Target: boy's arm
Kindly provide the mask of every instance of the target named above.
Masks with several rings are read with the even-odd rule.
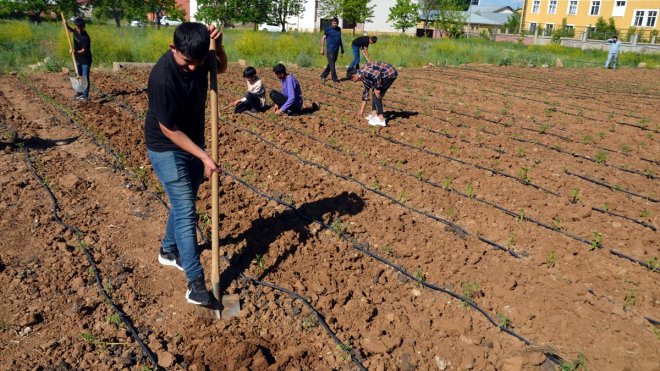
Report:
[[[227,56],[224,50],[223,44],[219,44],[218,48],[216,52],[218,66],[217,71],[219,73],[225,73],[227,69],[228,65]]]
[[[326,39],[326,35],[324,34],[321,39],[321,45],[320,54],[323,55],[324,55],[324,48]]]
[[[279,111],[282,112],[286,111],[293,103],[295,99],[295,91],[293,81],[293,79],[289,78],[287,78],[285,82],[288,94],[286,102],[280,107],[279,106]]]
[[[369,63],[371,62],[368,51],[368,47],[364,47],[363,49],[363,53],[367,62]]]
[[[211,173],[218,170],[218,167],[209,154],[191,140],[186,134],[179,130],[170,130],[161,123],[159,123],[160,128],[164,135],[180,148],[198,158],[203,162],[205,174],[208,178],[211,174]]]

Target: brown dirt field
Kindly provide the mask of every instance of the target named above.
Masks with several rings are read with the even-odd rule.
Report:
[[[148,70],[92,71],[92,101],[74,102],[67,76],[58,73],[0,77],[1,158],[0,239],[0,369],[72,369],[143,370],[154,366],[100,292],[102,286],[164,369],[255,370],[359,369],[358,363],[371,370],[554,370],[560,357],[567,364],[583,356],[590,370],[660,370],[660,315],[658,215],[660,159],[660,74],[654,70],[550,69],[480,66],[405,69],[384,98],[388,127],[374,128],[356,115],[362,85],[350,82],[321,84],[318,70],[290,69],[302,83],[306,107],[317,101],[322,109],[311,115],[278,118],[268,112],[255,115],[222,113],[220,125],[220,162],[226,173],[220,177],[221,254],[233,263],[220,266],[226,292],[240,294],[243,306],[238,318],[208,321],[199,309],[184,302],[185,278],[180,271],[158,265],[157,252],[167,212],[156,195],[162,193],[147,158],[142,136]],[[243,95],[242,67],[233,64],[220,79],[220,105]],[[209,234],[210,184],[204,183],[199,197],[200,229]],[[337,339],[336,343],[305,303],[285,293],[253,282],[247,276],[294,291],[312,305]],[[268,88],[280,87],[267,68],[259,73]],[[363,251],[380,256],[411,275],[407,276]],[[210,278],[210,251],[203,252],[203,263]],[[84,251],[94,259],[99,285]],[[79,229],[79,233],[56,222],[53,212],[67,225]],[[295,206],[288,208],[265,195]]]

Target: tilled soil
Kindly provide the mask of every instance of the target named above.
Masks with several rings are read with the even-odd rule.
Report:
[[[159,265],[156,258],[167,211],[158,197],[163,194],[146,157],[142,131],[148,70],[130,70],[115,74],[95,70],[91,102],[75,102],[66,75],[1,76],[0,107],[3,153],[0,258],[2,368],[136,369],[154,366],[99,291],[102,286],[136,329],[137,334],[162,367],[174,369],[370,369],[547,370],[585,358],[590,370],[652,370],[660,368],[660,329],[652,323],[660,319],[658,281],[658,153],[660,74],[650,70],[584,70],[470,66],[460,68],[404,69],[385,97],[387,128],[372,128],[356,114],[362,85],[349,82],[321,84],[317,70],[291,69],[302,83],[306,107],[318,102],[321,111],[297,117],[220,113],[220,162],[226,173],[220,177],[221,253],[233,264],[222,263],[221,274],[228,293],[240,294],[243,309],[237,318],[211,321],[203,310],[184,303],[185,279],[181,271]],[[244,94],[240,66],[234,64],[220,79],[220,106]],[[203,184],[198,205],[202,234],[209,235],[210,184]],[[303,301],[253,281],[241,274],[297,292],[321,315],[318,319]],[[268,88],[280,87],[267,68],[260,75]],[[210,251],[203,252],[203,264],[210,269]],[[89,252],[98,268],[91,268],[84,252]]]

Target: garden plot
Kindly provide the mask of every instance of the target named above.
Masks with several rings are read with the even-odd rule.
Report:
[[[142,137],[148,70],[93,75],[93,101],[83,105],[70,100],[65,75],[23,76],[22,81],[30,88],[17,95],[30,98],[57,119],[43,129],[59,125],[90,142],[69,151],[84,159],[92,146],[114,173],[84,190],[56,189],[70,223],[87,227],[92,242],[113,242],[98,252],[99,270],[107,280],[123,273],[132,281],[117,291],[116,298],[160,361],[181,367],[204,364],[212,368],[311,368],[426,369],[447,364],[456,369],[527,369],[550,367],[561,357],[566,364],[585,357],[593,369],[658,368],[659,332],[648,319],[658,320],[657,265],[660,254],[657,235],[658,111],[648,98],[658,94],[659,77],[647,71],[592,71],[583,81],[573,70],[544,70],[549,76],[527,75],[531,69],[472,67],[404,70],[384,99],[390,124],[376,130],[355,114],[362,86],[350,82],[322,85],[315,70],[292,70],[302,83],[307,106],[320,102],[321,110],[313,115],[285,118],[266,113],[255,115],[224,113],[220,126],[221,190],[221,246],[236,271],[301,294],[321,316],[321,321],[301,302],[282,292],[252,284],[246,277],[233,282],[228,291],[239,293],[246,305],[239,319],[202,324],[183,300],[183,276],[159,267],[154,258],[166,211],[155,196],[162,193],[148,165]],[[80,316],[86,325],[55,321],[47,314],[33,327],[54,328],[87,353],[83,367],[99,365],[118,368],[150,362],[123,327],[112,330],[102,298],[86,278],[81,299],[99,302]],[[21,326],[10,322],[2,337],[46,347],[41,359],[13,347],[11,358],[19,366],[53,365],[64,346],[47,347],[48,337],[23,339],[10,330]],[[86,179],[85,168],[56,146],[42,170],[48,179],[57,179],[62,172]],[[24,120],[9,120],[13,94],[4,91],[3,114],[23,139],[33,134],[35,109],[19,108]],[[234,65],[219,79],[221,104],[242,95],[241,67]],[[127,200],[140,205],[140,217],[113,235],[108,225],[119,225],[130,207],[108,199]],[[623,104],[607,104],[600,112],[598,100],[584,98],[599,91],[593,86],[608,86]],[[202,232],[208,233],[209,183],[203,185],[198,206]],[[72,245],[73,237],[51,225],[43,239],[60,239]],[[19,299],[2,308],[5,319],[22,309]],[[265,68],[260,75],[269,89],[280,85]],[[128,270],[113,270],[113,260],[123,260]],[[69,275],[85,277],[87,268],[71,269]],[[127,194],[119,197],[96,189],[104,188]],[[27,251],[38,251],[38,242],[30,242]],[[551,79],[553,89],[544,91],[545,79]],[[628,82],[639,79],[636,91]],[[96,342],[79,337],[95,335]],[[611,84],[612,75],[621,85]]]

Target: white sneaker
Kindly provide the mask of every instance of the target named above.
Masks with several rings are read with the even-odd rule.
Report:
[[[386,125],[386,121],[384,118],[382,121],[377,117],[373,117],[373,118],[369,120],[369,125],[374,126],[380,126],[385,127]]]
[[[374,118],[371,114],[371,113],[366,117],[364,118],[367,119],[369,121],[370,121]]]

